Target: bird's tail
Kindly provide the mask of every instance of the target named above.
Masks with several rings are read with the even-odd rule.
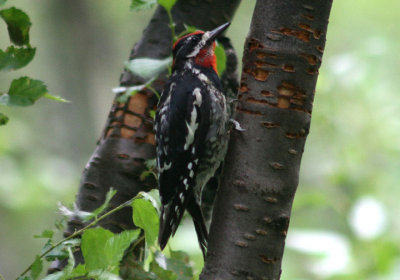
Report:
[[[203,254],[203,257],[205,260],[206,256],[208,241],[208,232],[202,213],[200,205],[197,202],[193,197],[191,202],[190,200],[187,205],[187,209],[190,214],[192,217],[199,244]]]
[[[185,208],[183,204],[182,206],[181,200],[177,199],[170,203],[162,206],[161,210],[159,231],[158,240],[161,250],[163,250],[168,242],[169,238],[174,235],[179,225],[184,213]],[[208,232],[204,220],[200,206],[194,198],[191,196],[186,206],[189,213],[192,217],[199,244],[203,254],[205,260],[206,255],[208,240]]]
[[[159,229],[158,242],[162,251],[164,249],[170,237],[174,235],[181,220],[183,216],[185,208],[184,207],[179,199],[175,199],[168,204],[162,206],[161,209],[160,222]]]

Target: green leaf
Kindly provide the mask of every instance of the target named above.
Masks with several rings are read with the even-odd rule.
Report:
[[[155,255],[155,260],[160,267],[167,270],[172,271],[177,275],[177,280],[192,280],[193,276],[193,272],[192,268],[189,263],[189,258],[187,254],[181,251],[171,251],[171,257],[167,258],[162,254],[158,252]]]
[[[186,253],[182,251],[173,251],[171,250],[170,254],[171,254],[170,258],[167,259],[167,269],[174,271],[178,276],[177,280],[188,280],[193,278],[193,270],[190,264],[189,260],[189,255]]]
[[[169,13],[174,5],[175,5],[176,1],[177,0],[159,0],[157,1],[159,5],[163,6]]]
[[[135,199],[132,203],[133,213],[133,220],[135,225],[143,229],[145,233],[145,239],[148,246],[154,245],[158,235],[159,225],[159,219],[157,211],[153,204],[152,199],[149,195],[145,193],[141,193],[143,198],[139,198]]]
[[[215,49],[215,53],[217,60],[217,70],[220,77],[224,72],[226,68],[226,56],[224,48],[221,44],[217,44],[216,48]]]
[[[163,268],[155,261],[152,261],[150,265],[150,271],[156,274],[159,278],[160,279],[164,279],[173,280],[177,279],[177,275],[173,272],[169,270],[167,270]]]
[[[140,180],[144,181],[148,176],[154,176],[157,181],[156,166],[156,162],[155,157],[154,159],[146,160],[145,163],[147,170],[143,171],[141,175],[140,176]],[[150,116],[154,119],[155,115],[156,112],[154,110],[150,110],[149,112]],[[156,208],[158,208],[157,206]]]
[[[88,274],[87,272],[84,264],[80,264],[74,268],[69,274],[68,277],[71,279],[76,277],[80,277],[84,276]]]
[[[0,17],[6,22],[10,39],[13,43],[20,46],[25,45],[29,45],[29,31],[31,24],[30,20],[27,14],[21,10],[14,7],[11,8],[0,10]]]
[[[58,246],[49,252],[45,257],[46,261],[54,261],[58,259],[58,260],[62,260],[67,258],[68,257],[68,253],[66,250],[66,248],[60,245],[61,246]]]
[[[147,194],[150,198],[151,201],[153,205],[157,210],[160,209],[161,203],[159,195],[159,193],[158,189],[152,189],[151,191],[147,192]]]
[[[156,110],[150,110],[149,113],[150,117],[154,120],[156,115]]]
[[[31,272],[30,274],[33,279],[38,279],[39,276],[43,269],[43,264],[42,259],[38,256],[36,256],[34,263],[32,265]]]
[[[145,241],[146,243],[144,261],[145,265],[148,265],[152,259],[152,254],[151,247],[156,245],[156,241],[158,234],[159,225],[159,221],[157,209],[157,202],[148,193],[142,192],[137,195],[136,199],[132,201],[133,220],[135,225],[143,229],[145,234]]]
[[[37,235],[32,236],[35,238],[52,238],[54,234],[54,231],[46,229],[47,230],[43,230],[41,234]]]
[[[43,97],[49,99],[54,100],[60,102],[66,103],[70,103],[70,101],[58,96],[55,96],[49,93],[45,93]]]
[[[81,241],[78,237],[75,239],[67,240],[46,254],[45,259],[48,261],[53,261],[57,259],[64,259],[68,257],[69,252],[69,248],[79,246]],[[42,252],[43,252],[50,248],[52,244],[51,240],[48,240],[48,241],[44,247],[43,246]]]
[[[155,169],[156,167],[156,159],[154,158],[152,159],[147,160],[146,159],[145,164],[148,169]],[[154,113],[155,115],[155,111],[153,111]]]
[[[82,277],[82,279],[87,279],[89,278],[84,278],[84,276],[88,275],[84,265],[83,264],[79,264],[79,265],[71,270],[69,269],[67,272],[65,269],[61,271],[54,273],[48,275],[44,278],[41,280],[58,280],[77,279],[81,279],[78,277]]]
[[[34,280],[29,276],[21,276],[16,279],[18,280]]]
[[[131,10],[138,11],[152,8],[157,2],[157,0],[132,0],[130,8]]]
[[[129,93],[127,92],[126,92],[118,97],[117,100],[117,102],[121,103],[125,103],[128,102],[129,97],[130,97],[137,93],[139,91],[133,91]]]
[[[85,231],[82,237],[81,249],[85,260],[86,268],[88,272],[99,270],[106,270],[115,274],[118,274],[119,268],[119,264],[123,256],[124,252],[133,241],[139,236],[140,230],[135,230],[125,231],[119,234],[115,234],[103,228],[93,228]]]
[[[6,114],[0,113],[0,126],[2,125],[6,125],[8,123],[9,119],[10,118],[5,115]]]
[[[130,97],[134,95],[145,88],[147,86],[144,84],[140,84],[142,85],[139,85],[131,87],[124,87],[114,88],[113,91],[114,93],[119,94],[121,94],[117,97],[117,101],[121,103],[126,103]]]
[[[59,220],[57,220],[54,222],[54,226],[55,226],[57,230],[61,231],[65,229],[65,217],[63,217]]]
[[[124,259],[122,266],[121,264],[120,276],[124,279],[145,280],[168,280],[166,279],[157,277],[152,271],[147,272],[144,268],[143,262],[136,257],[131,254],[125,258]]]
[[[125,251],[130,245],[131,243],[137,239],[140,233],[140,230],[136,229],[138,230],[134,230],[124,231],[122,233],[114,235],[111,239],[109,239],[105,245],[105,249],[107,250],[110,255],[110,258],[114,260],[115,259],[117,260],[118,264],[122,258]]]
[[[41,250],[41,254],[42,254],[52,247],[53,243],[51,239],[48,239],[44,246],[43,246]]]
[[[105,229],[99,227],[97,228],[89,229],[85,231],[82,237],[81,249],[85,260],[86,268],[89,271],[103,268],[108,266],[109,262],[106,255],[109,252],[104,252],[106,242],[113,237],[113,233]],[[98,245],[101,244],[101,246]]]
[[[88,279],[105,280],[123,280],[117,275],[104,270],[96,270],[94,271],[89,272],[88,277],[89,275]]]
[[[61,271],[51,274],[48,275],[44,278],[41,280],[62,280],[71,279],[70,275],[71,275],[74,269],[75,265],[75,260],[72,251],[71,247],[67,247],[69,248],[66,248],[68,257],[68,262],[67,264],[62,271]]]
[[[63,270],[65,271],[68,276],[71,271],[72,273],[72,271],[75,266],[75,260],[74,256],[72,252],[71,246],[69,246],[66,248],[68,255],[68,262],[66,266],[65,266]]]
[[[4,94],[0,96],[0,105],[17,106],[27,106],[31,105],[38,99],[47,93],[47,87],[42,81],[38,80],[34,80],[28,77],[21,77],[21,78],[13,80],[11,84],[9,89],[8,94]]]
[[[48,275],[41,280],[62,280],[66,279],[66,272],[64,270],[54,273]]]
[[[172,57],[168,57],[164,59],[140,58],[139,58],[128,61],[125,62],[125,68],[134,74],[139,76],[145,79],[149,79],[154,77],[164,71],[168,69],[172,62]]]
[[[11,46],[6,49],[6,51],[0,50],[0,70],[4,71],[7,70],[15,70],[23,67],[27,65],[33,58],[35,56],[36,48],[25,47],[17,48],[13,47],[15,46]]]

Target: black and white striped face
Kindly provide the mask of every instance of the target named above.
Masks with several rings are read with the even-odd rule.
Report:
[[[214,48],[214,41],[218,35],[220,35],[231,23],[226,23],[210,31],[205,32],[201,31],[197,31],[193,33],[184,36],[178,39],[175,43],[173,47],[173,55],[174,61],[183,60],[195,57],[199,55],[211,55]]]
[[[203,36],[209,32],[204,33],[203,31],[197,31],[195,32],[182,37],[174,44],[173,49],[173,53],[174,61],[181,60],[185,60],[188,58],[196,56],[201,49],[204,48],[209,47],[211,46],[206,46],[206,40],[204,40]]]

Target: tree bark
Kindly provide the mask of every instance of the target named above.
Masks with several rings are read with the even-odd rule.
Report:
[[[147,191],[156,186],[156,181],[150,178],[142,182],[139,177],[146,170],[145,161],[155,157],[155,145],[152,119],[148,111],[156,109],[157,99],[150,90],[145,89],[129,98],[126,103],[120,103],[115,99],[111,109],[104,129],[96,148],[83,173],[76,199],[76,203],[79,209],[85,211],[93,211],[103,203],[107,191],[112,187],[118,191],[110,204],[111,209],[133,197],[140,191]],[[205,30],[209,30],[231,20],[240,1],[233,0],[204,1],[200,0],[179,0],[172,11],[177,33],[184,31],[184,23]],[[130,55],[130,59],[139,57],[166,58],[171,54],[172,41],[167,14],[162,7],[158,7],[143,34],[142,38],[133,49]],[[115,232],[134,228],[131,208],[125,208],[101,221],[101,226]],[[223,84],[229,87],[228,92],[234,95],[237,91],[236,56],[231,46],[227,54],[228,63],[226,71],[223,77]],[[130,86],[144,83],[146,81],[125,70],[120,77],[120,86]],[[68,236],[86,225],[75,217],[69,220],[64,236]],[[153,87],[160,93],[167,78],[165,74],[159,76],[157,80],[153,83]],[[66,260],[62,262],[55,262],[49,270],[49,273],[62,269],[66,264]],[[74,253],[77,263],[82,263],[83,259],[80,250]],[[229,40],[225,39],[221,42],[226,46],[230,46]]]
[[[210,232],[207,260],[200,279],[279,279],[281,274],[281,264],[291,211],[292,204],[298,183],[300,163],[307,135],[309,131],[315,88],[324,48],[328,21],[332,0],[290,0],[286,1],[274,0],[257,0],[250,29],[245,46],[237,119],[247,131],[232,133],[229,148],[224,167],[221,185],[217,195]]]

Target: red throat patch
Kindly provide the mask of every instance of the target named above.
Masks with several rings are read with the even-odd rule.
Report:
[[[216,45],[216,44],[214,41],[212,45],[210,48],[205,49],[201,49],[195,58],[195,62],[196,64],[206,68],[208,68],[212,67],[214,71],[218,74],[217,68],[216,57],[214,52]]]

